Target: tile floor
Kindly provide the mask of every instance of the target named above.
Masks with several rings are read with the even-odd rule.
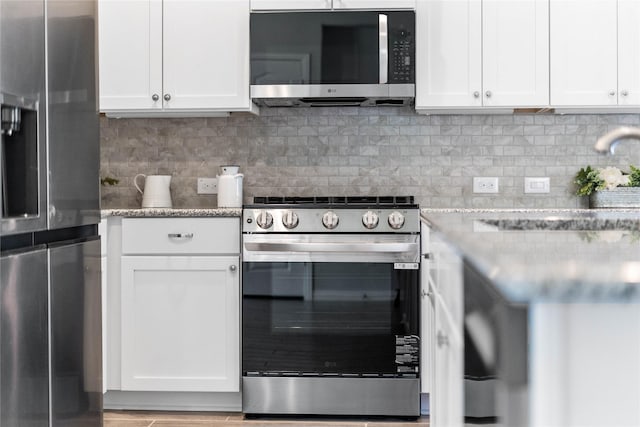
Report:
[[[295,419],[245,419],[241,413],[203,412],[176,412],[120,411],[104,410],[104,427],[298,427],[429,427],[428,418],[422,417],[415,421],[408,421],[389,419],[362,420],[358,419],[341,420]]]

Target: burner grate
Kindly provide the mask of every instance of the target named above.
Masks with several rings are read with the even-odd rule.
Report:
[[[348,207],[355,206],[414,206],[414,196],[320,196],[316,197],[260,196],[256,196],[253,200],[254,204],[259,205],[294,205]]]

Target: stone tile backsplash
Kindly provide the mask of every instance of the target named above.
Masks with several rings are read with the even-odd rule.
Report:
[[[598,136],[620,125],[640,125],[640,114],[590,115],[520,114],[508,115],[418,115],[409,107],[350,108],[261,109],[261,116],[240,114],[225,118],[147,119],[119,119],[101,118],[101,177],[110,176],[121,180],[116,186],[102,186],[102,208],[137,208],[141,199],[132,183],[135,174],[172,174],[171,187],[174,207],[189,208],[217,207],[216,197],[196,194],[197,177],[215,177],[221,164],[238,164],[244,175],[244,198],[247,203],[255,195],[414,195],[422,207],[441,208],[565,208],[586,207],[586,201],[574,196],[573,176],[584,165],[626,167],[640,164],[640,147],[636,140],[620,144],[614,157],[596,155],[592,148]],[[473,176],[495,176],[500,178],[498,194],[474,194],[471,189]],[[550,177],[551,192],[547,194],[524,194],[524,181],[525,177]]]

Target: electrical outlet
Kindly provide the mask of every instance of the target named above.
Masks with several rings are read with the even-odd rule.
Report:
[[[197,178],[197,194],[218,194],[217,178]]]
[[[524,177],[524,193],[550,193],[550,177]]]
[[[499,193],[499,177],[473,177],[473,193]]]

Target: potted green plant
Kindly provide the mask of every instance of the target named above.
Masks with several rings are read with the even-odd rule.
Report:
[[[624,172],[616,167],[597,168],[595,169],[590,166],[583,168],[576,174],[574,182],[578,187],[576,194],[580,196],[589,196],[589,208],[640,208],[640,169],[630,165],[630,172]]]

